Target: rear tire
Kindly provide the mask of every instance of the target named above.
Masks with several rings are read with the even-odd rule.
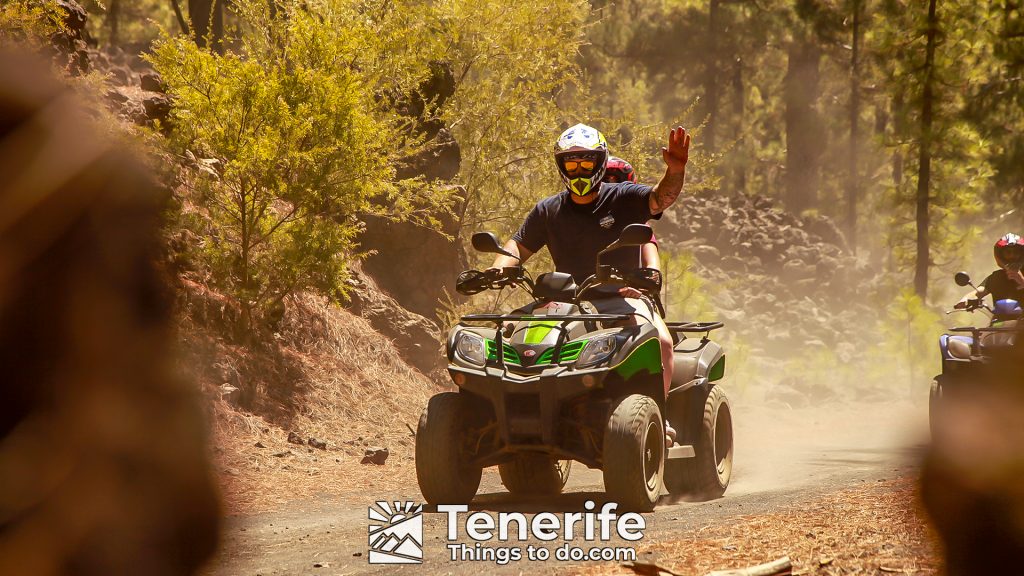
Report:
[[[603,473],[605,488],[610,498],[626,510],[643,512],[654,510],[663,485],[665,445],[663,421],[659,407],[653,399],[647,396],[635,394],[623,398],[614,406],[606,427],[603,444]]]
[[[705,398],[701,421],[694,446],[695,457],[685,459],[673,459],[666,462],[665,484],[671,494],[694,500],[708,500],[721,497],[727,488],[731,479],[733,456],[733,437],[731,405],[723,389],[718,386],[713,386]]]
[[[480,467],[469,464],[470,444],[468,423],[472,421],[474,411],[470,399],[462,394],[454,392],[442,392],[431,398],[421,417],[416,436],[416,469],[419,486],[426,501],[431,504],[468,504],[474,497],[479,487],[482,471]]]
[[[557,460],[548,455],[537,453],[522,453],[516,455],[513,460],[499,465],[499,472],[503,485],[514,495],[555,495],[560,494],[567,480],[571,466],[571,460]]]

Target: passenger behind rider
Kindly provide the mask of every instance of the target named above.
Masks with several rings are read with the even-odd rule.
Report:
[[[994,301],[1009,299],[1024,303],[1024,253],[1024,239],[1012,232],[1001,237],[994,245],[994,257],[999,268],[993,272],[979,285],[978,289],[967,294],[955,305],[955,309],[965,309],[971,300],[979,300],[991,294]]]
[[[662,147],[662,158],[667,165],[665,174],[655,187],[630,182],[602,183],[609,161],[607,144],[603,135],[592,127],[579,124],[563,132],[556,143],[554,157],[557,169],[566,187],[562,192],[542,200],[532,209],[519,230],[503,248],[522,260],[500,255],[495,260],[492,269],[519,265],[547,245],[557,271],[570,273],[578,284],[593,273],[597,254],[615,240],[626,226],[658,218],[681,194],[691,138],[681,126],[671,130],[667,147]],[[619,289],[618,296],[591,300],[598,312],[609,314],[629,314],[656,325],[661,346],[664,391],[666,395],[670,386],[673,366],[672,337],[653,304],[636,289],[626,287]],[[609,254],[605,262],[621,269],[635,268],[641,261],[638,248],[622,248]],[[647,249],[643,265],[657,267],[657,248]]]
[[[609,156],[604,177],[602,182],[612,184],[627,182],[638,183],[637,173],[629,162],[616,156]],[[641,247],[641,267],[661,270],[659,248],[657,238],[652,235],[652,242],[645,244]]]

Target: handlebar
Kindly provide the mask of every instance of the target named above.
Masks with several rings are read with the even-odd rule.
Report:
[[[456,281],[456,291],[464,295],[473,295],[486,290],[496,290],[509,286],[522,284],[527,286],[532,294],[534,288],[534,283],[528,273],[521,266],[515,266],[495,269],[477,270],[468,270],[461,273]]]
[[[634,288],[654,299],[661,308],[659,293],[661,285],[661,274],[659,270],[649,268],[621,271],[611,266],[600,266],[597,273],[590,276],[577,288],[575,299],[577,299],[587,291],[602,285],[617,284]],[[486,290],[498,290],[508,286],[524,285],[533,296],[536,287],[529,273],[522,266],[515,266],[495,269],[477,270],[466,270],[459,275],[456,284],[456,291],[464,295],[473,295]]]
[[[991,313],[992,309],[984,303],[984,299],[971,299],[966,301],[964,308],[957,308],[956,306],[959,306],[959,303],[950,310],[946,311],[947,315],[957,312],[973,312],[980,309],[986,310]]]

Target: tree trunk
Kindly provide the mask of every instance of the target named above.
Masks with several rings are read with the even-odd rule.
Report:
[[[929,0],[925,71],[925,78],[922,95],[922,104],[917,191],[916,198],[916,255],[914,285],[916,294],[923,300],[927,298],[928,282],[928,274],[930,266],[930,239],[929,235],[930,217],[929,213],[930,199],[930,178],[931,150],[933,135],[934,76],[935,68],[934,58],[938,24],[937,13],[937,0]]]
[[[209,47],[218,53],[222,53],[223,27],[223,5],[226,0],[188,0],[188,11],[197,45],[201,47]]]
[[[108,29],[110,45],[117,45],[119,41],[120,0],[109,0],[108,7],[105,18]]]
[[[860,88],[860,71],[859,52],[861,9],[862,0],[853,0],[852,37],[850,92],[850,134],[848,159],[849,163],[847,190],[847,239],[850,250],[855,254],[857,247],[857,207],[860,193],[859,152]]]
[[[825,135],[822,130],[816,106],[819,95],[819,71],[821,51],[815,42],[804,35],[793,40],[788,49],[788,61],[784,93],[786,106],[785,121],[787,147],[786,158],[786,204],[791,211],[799,213],[815,205],[819,186],[820,172],[820,154],[825,142]]]
[[[734,99],[733,108],[736,124],[736,133],[737,145],[740,149],[740,153],[735,155],[734,164],[734,175],[733,192],[741,194],[746,192],[746,167],[744,161],[746,157],[745,151],[743,130],[745,115],[745,95],[743,79],[743,64],[741,56],[734,59],[733,79],[732,86]]]
[[[182,34],[190,34],[190,28],[184,17],[179,4],[178,0],[171,0],[171,5]]]
[[[720,17],[720,0],[710,0],[708,16],[708,45],[709,49],[706,59],[704,82],[705,113],[708,123],[703,135],[704,139],[704,144],[710,152],[717,152],[717,147],[715,135],[717,126],[719,102],[720,98],[718,80],[719,69],[718,62],[718,21]]]

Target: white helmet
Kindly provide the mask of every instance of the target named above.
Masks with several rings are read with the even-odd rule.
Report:
[[[577,124],[564,131],[557,140],[554,151],[556,165],[562,178],[570,192],[581,197],[596,191],[605,174],[608,156],[608,147],[604,136],[595,128],[582,124]]]

